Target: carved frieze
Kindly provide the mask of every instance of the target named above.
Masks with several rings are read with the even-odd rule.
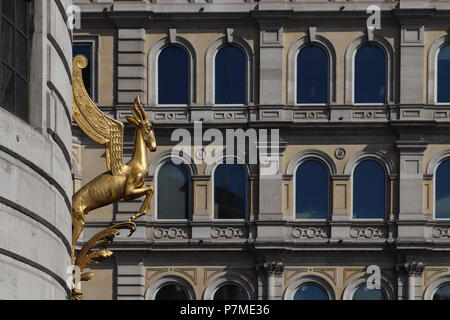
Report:
[[[188,229],[184,228],[177,228],[173,227],[171,228],[155,228],[154,233],[154,238],[158,240],[169,240],[182,239],[186,239],[190,238],[190,232]]]
[[[387,238],[388,234],[386,227],[381,226],[377,226],[375,227],[352,227],[350,231],[350,237],[353,238],[377,239],[378,238]]]
[[[247,238],[248,236],[248,230],[244,227],[214,227],[212,228],[211,229],[211,238],[216,239],[236,239]]]
[[[325,239],[329,238],[330,234],[330,230],[328,227],[324,226],[311,226],[307,227],[297,227],[293,228],[292,233],[292,237],[296,239]]]

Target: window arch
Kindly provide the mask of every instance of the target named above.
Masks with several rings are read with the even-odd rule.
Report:
[[[446,282],[438,287],[436,291],[434,293],[432,299],[435,300],[450,300],[450,282]]]
[[[159,104],[166,105],[180,104],[184,105],[188,105],[196,103],[196,53],[194,47],[185,39],[177,35],[168,37],[165,37],[156,42],[151,48],[148,55],[147,89],[148,101],[149,105],[155,106]],[[159,64],[164,61],[160,61],[161,53],[166,60],[170,60],[171,64],[168,65],[166,70],[174,69],[175,65],[170,58],[170,54],[177,55],[181,57],[180,61],[184,61],[182,64],[182,80],[174,79],[174,75],[181,72],[177,71],[173,74],[166,73],[160,70]],[[168,101],[160,101],[159,89],[169,90],[167,91],[179,90],[176,84],[178,81],[189,84],[187,86],[183,86],[183,89],[173,97],[168,97]],[[170,84],[167,86],[159,85],[159,76],[165,76],[164,81]],[[187,70],[188,79],[186,82],[186,66]],[[165,58],[163,52],[168,49]],[[187,87],[187,94],[185,89]]]
[[[329,300],[328,294],[327,293],[325,289],[318,285],[313,283],[305,283],[300,286],[296,291],[294,295],[293,300]]]
[[[353,294],[352,299],[353,300],[387,300],[387,295],[384,289],[383,288],[377,289],[376,288],[370,289],[364,284],[358,287]]]
[[[220,48],[215,55],[214,82],[215,87],[214,90],[215,104],[246,104],[247,90],[247,72],[245,52],[237,46],[228,44]]]
[[[189,282],[188,280],[176,275],[166,275],[159,278],[154,281],[146,288],[145,293],[145,300],[178,300],[176,298],[185,298],[185,300],[196,300],[196,296],[195,291],[193,287],[193,283]]]
[[[222,285],[215,291],[214,295],[213,300],[249,300],[248,294],[246,292],[240,285],[233,283],[226,283]]]
[[[245,219],[247,215],[247,184],[248,179],[246,170],[244,166],[239,164],[219,164],[214,171],[214,192],[213,201],[214,219]]]
[[[178,284],[172,283],[173,284],[168,284],[164,285],[157,291],[155,296],[155,300],[189,300],[188,295],[186,291],[182,286]]]
[[[353,191],[353,202],[352,204],[353,218],[358,219],[384,219],[386,216],[386,201],[387,179],[385,170],[381,164],[377,161],[372,159],[361,161],[354,170],[353,175],[353,181],[352,185]]]
[[[244,83],[244,87],[240,86],[241,93],[244,88],[244,99],[240,98],[241,102],[233,102],[233,104],[254,104],[254,72],[255,68],[254,63],[254,54],[252,48],[246,40],[233,33],[231,34],[220,38],[213,42],[207,49],[205,57],[205,105],[221,104],[224,102],[217,99],[216,88],[215,84],[217,75],[216,68],[216,63],[221,61],[216,59],[218,54],[223,48],[227,48],[235,53],[242,53],[245,63],[243,68],[239,67],[240,75],[235,77],[240,78],[239,83],[240,84]],[[245,72],[245,81],[243,81],[242,73]],[[240,59],[239,65],[242,65],[242,59]],[[222,62],[222,69],[224,72],[224,65]],[[232,86],[237,86],[233,82]],[[223,51],[222,54],[226,52],[227,51]],[[225,103],[229,103],[226,100]]]
[[[318,160],[307,160],[300,164],[297,169],[295,177],[295,214],[297,219],[327,219],[329,212],[329,191],[330,187],[329,182],[329,173],[326,167]]]
[[[189,203],[190,195],[190,175],[188,167],[184,164],[176,165],[171,160],[161,165],[157,173],[156,203],[157,211],[157,219],[189,219],[190,207]]]
[[[342,300],[395,300],[396,296],[395,291],[392,285],[392,280],[388,278],[382,273],[380,280],[380,289],[371,289],[367,288],[367,276],[365,275],[357,277],[350,281],[345,288],[342,294]]]
[[[394,72],[395,68],[395,55],[394,49],[390,41],[381,36],[374,34],[373,39],[369,41],[367,35],[362,35],[354,39],[348,46],[345,53],[345,82],[344,80],[345,93],[344,102],[347,104],[361,103],[355,99],[355,85],[356,81],[355,58],[359,49],[367,45],[377,46],[381,50],[385,58],[384,62],[385,64],[385,100],[380,103],[392,103],[396,101]],[[377,103],[374,101],[370,101],[370,103]]]
[[[320,45],[310,44],[300,49],[297,56],[297,63],[296,69],[297,73],[296,80],[296,102],[299,104],[305,104],[309,103],[314,104],[325,104],[329,102],[329,58],[327,53]]]
[[[376,45],[368,43],[362,46],[356,51],[354,61],[354,103],[386,103],[387,89],[387,63],[386,56],[383,49]]]
[[[189,57],[187,52],[182,47],[175,45],[169,45],[160,52],[158,59],[158,104],[181,104],[185,105],[189,104]]]
[[[435,213],[435,218],[440,219],[446,219],[450,218],[450,163],[450,159],[448,159],[443,161],[437,166],[435,176]]]
[[[437,67],[436,74],[437,72],[436,91],[437,103],[450,103],[450,59],[450,44],[445,44],[447,45],[441,46],[437,55]]]

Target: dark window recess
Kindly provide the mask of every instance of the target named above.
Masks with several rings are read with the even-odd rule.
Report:
[[[352,300],[387,300],[386,295],[383,289],[374,289],[376,288],[370,289],[365,285],[361,285],[355,292],[352,298]]]
[[[246,104],[246,58],[244,53],[239,47],[228,45],[221,48],[217,53],[215,59],[215,104]]]
[[[312,283],[306,283],[308,284],[301,285],[296,292],[293,300],[329,300],[328,295],[325,291],[324,289],[317,285]]]
[[[303,48],[299,53],[297,57],[297,103],[320,103],[324,104],[328,103],[329,81],[329,61],[327,53],[319,46],[310,45]]]
[[[435,180],[435,218],[450,218],[450,164],[450,160],[444,160],[438,167],[436,171]]]
[[[384,169],[377,161],[371,160],[365,160],[358,164],[354,171],[353,184],[353,217],[356,219],[384,219],[386,214],[386,174]]]
[[[437,68],[437,102],[442,103],[446,103],[450,102],[450,46],[448,45],[441,48],[438,55]]]
[[[354,103],[386,103],[386,59],[384,51],[376,45],[365,45],[359,48],[355,56],[354,66],[355,70],[354,85]]]
[[[227,284],[222,286],[215,292],[213,300],[249,300],[249,298],[247,294],[240,286],[232,284]]]
[[[180,286],[176,284],[170,284],[163,286],[157,293],[154,300],[188,300],[188,297],[184,289]]]
[[[325,166],[318,161],[312,160],[307,160],[298,167],[296,174],[296,219],[328,219],[329,203],[329,178],[328,171]]]
[[[92,44],[90,43],[74,43],[73,46],[73,57],[74,57],[80,54],[84,55],[87,59],[88,61],[88,65],[82,72],[83,79],[85,87],[92,100],[93,98],[92,94],[93,92],[93,75],[92,70],[93,64],[93,60]]]
[[[29,1],[25,0],[0,0],[0,106],[10,111],[26,121],[28,121],[28,87],[29,65],[29,19],[30,15],[29,10]]]
[[[437,289],[433,296],[433,300],[450,300],[450,283],[448,282],[446,282]]]
[[[178,46],[169,46],[162,50],[158,59],[158,104],[181,104],[185,105],[189,104],[189,90],[190,86],[189,75],[189,57],[186,51],[182,48]]]
[[[216,169],[214,175],[214,219],[246,219],[247,203],[247,175],[243,166],[238,164],[221,164]]]
[[[189,193],[190,177],[188,168],[185,164],[177,165],[171,162],[167,162],[161,166],[158,172],[157,193],[158,194],[157,201],[158,206],[157,213],[158,219],[189,219]]]

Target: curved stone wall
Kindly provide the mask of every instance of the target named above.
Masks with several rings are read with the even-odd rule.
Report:
[[[29,83],[29,122],[25,122],[0,106],[0,299],[68,299],[70,291],[66,283],[70,264],[72,180],[71,178],[71,82],[72,32],[66,26],[67,17],[66,10],[73,1],[61,0],[33,0],[31,4],[33,31],[30,38],[29,55],[30,60]]]

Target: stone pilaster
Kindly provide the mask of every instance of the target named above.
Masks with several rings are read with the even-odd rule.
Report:
[[[400,19],[401,23],[400,65],[400,101],[401,105],[408,105],[423,104],[424,102],[423,90],[424,78],[424,25],[417,22],[404,21],[404,19]],[[401,118],[411,116],[406,112],[402,112],[400,115]]]
[[[423,157],[427,144],[420,135],[410,134],[402,134],[400,140],[396,142],[399,153],[399,165],[400,169],[399,176],[399,205],[398,228],[398,238],[400,243],[403,241],[423,241],[425,229],[424,226],[425,221],[423,214]]]
[[[271,300],[282,300],[282,277],[284,269],[284,264],[281,262],[271,261],[273,262],[267,262],[263,264],[266,275],[267,282],[266,283],[266,299]]]
[[[145,270],[143,262],[133,264],[132,262],[128,263],[117,257],[117,272],[116,276],[117,290],[117,300],[144,300]]]
[[[140,28],[138,29],[119,29],[117,39],[118,42],[117,47],[118,48],[117,53],[117,104],[122,105],[120,104],[128,105],[133,102],[137,95],[142,95],[140,100],[144,103],[147,98],[143,95],[144,91],[145,69],[145,54],[144,50],[145,40],[145,29]]]
[[[403,265],[407,275],[408,293],[407,295],[408,300],[421,300],[422,284],[422,277],[424,266],[422,262],[412,261],[414,262],[407,262]]]

